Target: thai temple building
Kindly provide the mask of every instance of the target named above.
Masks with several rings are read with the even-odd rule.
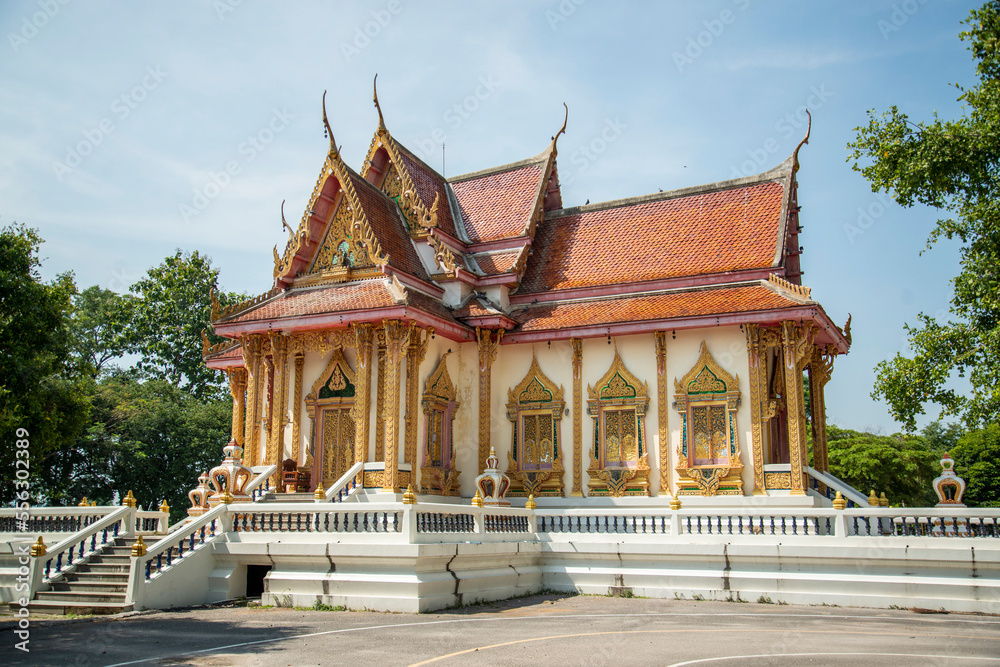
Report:
[[[799,147],[785,162],[761,175],[583,206],[563,207],[556,148],[566,123],[538,156],[446,179],[395,139],[386,126],[376,97],[378,126],[359,172],[344,163],[328,125],[329,148],[307,208],[282,250],[274,248],[274,281],[266,293],[243,304],[213,310],[213,332],[232,341],[204,350],[207,365],[227,372],[234,399],[233,439],[244,448],[245,464],[295,467],[301,492],[329,487],[355,463],[364,462],[364,487],[469,499],[492,447],[512,481],[508,495],[571,507],[589,498],[688,496],[738,502],[745,496],[766,496],[781,504],[829,504],[825,484],[808,476],[826,471],[824,390],[836,356],[849,352],[850,328],[836,325],[802,282],[799,210],[796,177]],[[807,382],[812,399],[809,421],[803,395]]]
[[[130,491],[121,506],[0,509],[0,600],[17,612],[96,613],[185,606],[260,596],[263,604],[419,612],[540,592],[952,610],[996,614],[1000,590],[1000,509],[964,506],[964,483],[945,454],[934,508],[893,508],[883,493],[857,491],[828,472],[824,396],[835,358],[851,349],[850,318],[839,328],[803,284],[797,181],[801,142],[785,162],[757,176],[583,206],[564,207],[557,160],[562,127],[538,155],[447,179],[393,138],[375,97],[379,122],[360,171],[344,163],[323,109],[330,144],[303,218],[273,255],[273,281],[259,297],[224,308],[213,298],[212,329],[224,341],[203,350],[207,366],[226,372],[234,401],[231,436],[222,461],[199,478],[185,519],[169,526],[170,507],[141,509]]]

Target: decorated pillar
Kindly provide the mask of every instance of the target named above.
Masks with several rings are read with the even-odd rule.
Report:
[[[419,367],[425,357],[430,337],[433,332],[433,327],[423,331],[417,329],[413,331],[406,357],[407,368],[406,375],[406,397],[404,446],[404,462],[411,464],[411,470],[409,483],[419,490],[417,475],[418,467],[416,459],[418,420],[419,415],[418,402],[420,390],[419,385]]]
[[[825,402],[825,387],[832,374],[834,354],[826,353],[817,348],[813,352],[812,358],[809,365],[810,399],[812,431],[813,467],[820,472],[828,472],[828,459]]]
[[[263,337],[257,334],[243,335],[242,344],[242,351],[244,358],[244,365],[248,372],[246,408],[244,427],[245,461],[254,461],[258,452],[260,431],[259,424],[259,419],[263,387],[262,376],[262,364],[261,357]]]
[[[292,450],[291,457],[296,461],[296,465],[301,465],[300,454],[301,427],[302,391],[304,360],[304,353],[300,351],[295,353],[294,358],[294,381],[292,406]]]
[[[384,330],[379,329],[374,333],[377,345],[376,413],[374,461],[384,460],[384,428],[386,349],[384,339]]]
[[[766,489],[764,471],[764,427],[775,414],[776,406],[771,404],[769,397],[768,368],[768,349],[780,344],[779,334],[776,330],[761,327],[755,324],[746,324],[749,371],[752,447],[754,483],[753,495],[766,495]]]
[[[478,464],[477,472],[485,469],[491,446],[491,367],[495,360],[504,331],[500,329],[495,332],[488,329],[483,329],[476,327],[479,356],[479,441]]]
[[[237,443],[240,447],[244,447],[244,421],[245,399],[247,384],[247,372],[245,368],[239,367],[226,370],[230,389],[233,400],[232,422],[231,429],[231,439]]]
[[[668,411],[667,381],[666,364],[667,356],[665,331],[655,331],[654,337],[656,356],[657,390],[659,456],[659,489],[658,494],[670,493],[669,474],[669,450]]]
[[[250,463],[251,466],[260,465],[266,465],[269,460],[270,454],[273,448],[271,444],[272,440],[272,427],[274,415],[274,363],[270,354],[265,353],[262,357],[264,398],[261,421],[261,426],[264,441],[262,449]]]
[[[355,463],[367,461],[369,448],[370,428],[372,344],[374,336],[374,327],[369,323],[357,323],[352,325],[352,329],[357,357],[357,366],[355,382],[356,394],[355,402],[351,412],[351,416],[355,425]]]
[[[393,320],[383,320],[383,328],[386,348],[385,397],[384,431],[385,439],[384,449],[385,457],[385,466],[383,478],[383,491],[395,492],[399,489],[398,470],[398,457],[399,439],[398,428],[400,412],[400,380],[402,365],[409,348],[414,324]]]
[[[284,436],[287,419],[287,357],[288,339],[286,335],[277,332],[269,334],[272,353],[272,403],[268,454],[265,464],[277,466],[272,481],[273,488],[279,488],[281,475],[280,468],[284,455]]]
[[[811,324],[797,325],[789,320],[782,323],[782,341],[783,361],[785,365],[785,396],[787,412],[787,427],[791,473],[791,495],[805,495],[806,482],[803,467],[807,461],[803,376],[803,371],[811,359],[812,349]]]
[[[582,497],[582,413],[582,340],[578,338],[571,338],[573,373],[573,479],[570,497]]]

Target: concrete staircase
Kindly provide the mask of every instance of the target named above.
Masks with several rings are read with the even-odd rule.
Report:
[[[295,492],[293,493],[271,493],[259,502],[262,503],[287,503],[291,502],[314,503],[315,500],[313,492]]]
[[[131,550],[136,538],[124,538],[120,537],[65,575],[52,583],[49,590],[37,592],[28,607],[30,613],[60,615],[72,614],[83,615],[100,615],[113,614],[132,610],[132,605],[126,602],[126,592],[131,562]],[[149,548],[161,538],[155,536],[143,536],[144,543]]]

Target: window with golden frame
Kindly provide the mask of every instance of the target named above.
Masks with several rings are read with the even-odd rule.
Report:
[[[460,405],[456,400],[457,391],[447,370],[447,357],[450,353],[443,355],[437,367],[427,379],[422,399],[425,421],[423,462],[420,469],[420,493],[459,496],[458,479],[461,472],[455,469],[456,459],[453,452],[452,431],[455,414]]]
[[[541,371],[537,359],[533,353],[531,365],[526,375],[516,387],[508,390],[507,416],[512,423],[512,443],[508,455],[508,476],[512,479],[508,496],[561,496],[563,492],[563,469],[560,445],[560,426],[565,404],[562,387],[558,386]]]

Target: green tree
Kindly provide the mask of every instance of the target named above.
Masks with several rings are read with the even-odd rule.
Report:
[[[0,229],[0,431],[6,439],[0,450],[0,501],[9,501],[15,493],[15,439],[27,439],[29,443],[27,465],[30,480],[36,478],[43,456],[64,441],[75,439],[84,427],[89,407],[88,395],[81,388],[79,368],[74,364],[68,327],[71,299],[76,290],[71,274],[63,274],[49,284],[40,280],[38,252],[42,240],[35,230],[17,224]]]
[[[905,327],[913,355],[899,355],[878,365],[873,397],[886,399],[894,416],[911,432],[916,426],[916,416],[924,413],[926,403],[939,404],[942,415],[959,415],[971,428],[997,421],[1000,416],[1000,173],[997,169],[1000,153],[1000,2],[993,1],[972,12],[960,37],[967,42],[976,64],[976,84],[967,89],[957,86],[966,113],[957,119],[915,123],[895,106],[879,116],[870,110],[868,126],[856,128],[856,140],[849,144],[854,167],[870,181],[873,191],[886,191],[903,207],[923,204],[943,210],[949,217],[939,220],[928,241],[928,249],[942,237],[961,241],[961,273],[955,278],[950,320],[944,323],[921,313],[916,324]],[[956,377],[968,379],[972,393],[958,390],[948,383]]]
[[[98,376],[108,369],[109,364],[123,354],[125,346],[122,333],[117,328],[117,318],[121,308],[121,297],[113,291],[95,286],[91,286],[73,297],[73,312],[69,324],[69,330],[72,338],[74,351],[81,363],[87,365],[93,375]]]
[[[865,494],[874,489],[878,494],[884,492],[892,505],[927,506],[935,503],[931,482],[940,472],[939,453],[932,451],[921,436],[897,434],[887,436],[838,428],[832,424],[827,426],[830,472]]]
[[[218,269],[212,267],[210,258],[197,252],[185,253],[179,251],[168,257],[130,288],[131,294],[122,297],[118,325],[122,331],[125,350],[140,356],[135,368],[146,378],[161,377],[182,390],[200,398],[221,398],[227,394],[222,382],[222,374],[206,367],[202,358],[202,331],[211,331],[211,290],[218,292]],[[243,296],[235,293],[219,293],[219,302],[229,304],[242,300]],[[210,342],[222,341],[209,333]]]
[[[996,507],[1000,506],[1000,425],[994,423],[986,428],[970,432],[960,438],[957,445],[950,452],[955,461],[955,472],[966,480],[967,485],[963,501],[966,505]]]

